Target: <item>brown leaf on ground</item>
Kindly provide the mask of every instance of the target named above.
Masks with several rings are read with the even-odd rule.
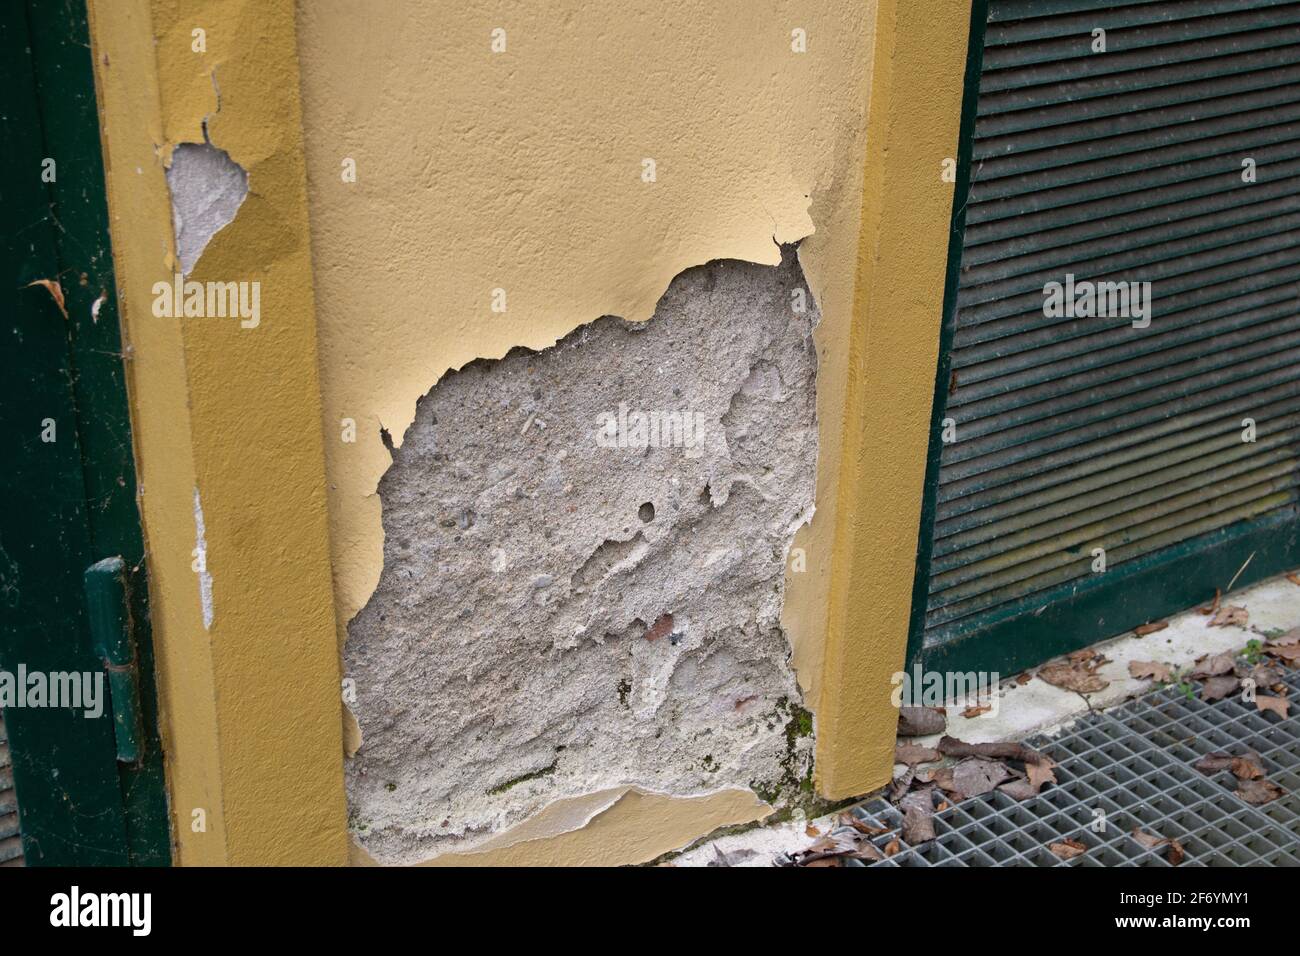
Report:
[[[943,732],[946,728],[946,717],[938,708],[924,707],[902,706],[899,713],[898,736],[909,737],[930,735]]]
[[[1284,576],[1292,583],[1300,586],[1300,574],[1293,572],[1289,572]]]
[[[986,713],[992,709],[991,703],[986,705],[970,706],[963,710],[961,714],[962,718],[974,718]]]
[[[1026,671],[1017,675],[1015,679],[1016,683],[1023,686],[1033,679],[1033,673]]]
[[[912,765],[937,761],[942,758],[937,750],[910,743],[897,743],[895,750],[895,764],[901,764]]]
[[[1158,682],[1166,683],[1171,680],[1172,674],[1169,665],[1153,661],[1129,661],[1128,670],[1131,677],[1138,679],[1152,679]]]
[[[904,811],[904,818],[902,828],[902,839],[913,847],[932,840],[936,837],[933,822],[934,805],[931,791],[918,791],[904,797],[900,804]]]
[[[956,758],[971,757],[985,757],[995,759],[1008,759],[1021,761],[1027,763],[1047,763],[1054,766],[1053,762],[1045,755],[1021,743],[1015,742],[969,743],[944,735],[937,744],[937,748],[942,755]]]
[[[1136,827],[1131,833],[1131,836],[1146,849],[1151,849],[1162,845],[1167,842],[1166,838],[1160,837],[1146,832]]]
[[[854,832],[830,834],[819,839],[803,850],[791,855],[791,861],[795,866],[809,867],[835,866],[842,865],[843,859],[854,859],[868,861],[876,861],[883,858],[879,850],[866,837]]]
[[[1234,757],[1230,765],[1233,775],[1240,780],[1247,780],[1260,779],[1265,775],[1260,756],[1252,751],[1246,756]]]
[[[1221,752],[1215,752],[1204,756],[1193,764],[1193,768],[1203,773],[1211,775],[1231,768],[1233,760],[1238,759],[1229,754]]]
[[[1288,717],[1289,713],[1289,702],[1286,698],[1268,695],[1257,694],[1255,701],[1259,711],[1269,710],[1284,719]]]
[[[1265,643],[1270,646],[1283,646],[1300,644],[1300,627],[1297,627],[1269,640]]]
[[[1167,862],[1172,866],[1177,866],[1181,864],[1185,857],[1185,852],[1181,844],[1176,839],[1169,839],[1169,847],[1166,854]]]
[[[1252,667],[1248,665],[1237,668],[1235,672],[1240,678],[1252,680],[1257,688],[1268,688],[1280,682],[1284,675],[1280,669],[1266,664],[1259,664]]]
[[[838,818],[841,825],[848,826],[867,836],[880,836],[891,832],[891,828],[874,825],[867,822],[850,813],[843,813]]]
[[[1282,796],[1286,791],[1273,782],[1263,779],[1249,779],[1239,781],[1236,792],[1240,798],[1249,804],[1258,806],[1268,803]]]
[[[1165,629],[1169,626],[1167,621],[1161,621],[1157,622],[1153,622],[1140,625],[1134,629],[1135,636],[1144,637],[1150,634],[1158,632]]]
[[[1208,623],[1208,627],[1238,626],[1243,628],[1247,626],[1249,619],[1249,613],[1245,607],[1227,605],[1220,608]]]
[[[1210,677],[1220,676],[1233,672],[1234,668],[1234,656],[1228,652],[1216,655],[1204,657],[1197,659],[1196,666],[1189,676],[1193,679],[1201,680]]]
[[[1000,762],[980,757],[971,757],[961,760],[953,769],[953,782],[958,791],[965,797],[971,797],[981,795],[992,790],[1012,776],[1011,772]]]
[[[821,835],[821,831],[817,827],[810,823],[805,828],[806,837],[818,837]]]
[[[892,802],[896,803],[910,790],[916,775],[915,767],[909,766],[903,774],[893,780],[891,787],[890,798]]]
[[[1016,779],[1001,785],[996,789],[1006,794],[1016,801],[1022,801],[1036,795],[1036,790],[1027,779]]]
[[[1052,843],[1048,846],[1050,851],[1063,860],[1073,859],[1087,852],[1087,846],[1078,840],[1071,838],[1067,838],[1059,842]]]
[[[1046,783],[1056,784],[1057,780],[1053,769],[1054,765],[1050,760],[1045,759],[1041,763],[1025,762],[1025,769],[1027,776],[1027,781],[1033,794],[1037,794]]]
[[[1300,644],[1279,645],[1271,644],[1265,646],[1264,651],[1271,656],[1290,663],[1300,661]]]
[[[960,799],[960,792],[954,783],[952,766],[937,769],[932,775],[931,781],[942,790],[947,793],[954,794]]]
[[[901,845],[898,838],[894,838],[884,847],[884,853],[886,857],[892,857],[901,851]]]
[[[1046,682],[1060,688],[1084,694],[1098,692],[1109,685],[1109,681],[1095,674],[1096,663],[1091,663],[1084,661],[1074,661],[1069,663],[1048,664],[1039,669],[1037,676]]]
[[[65,320],[69,318],[65,303],[64,293],[58,280],[44,279],[39,279],[27,284],[27,287],[38,286],[45,288],[49,293],[59,310]]]
[[[1196,609],[1198,613],[1209,616],[1213,614],[1219,609],[1221,598],[1221,590],[1216,588],[1213,601],[1210,605]]]
[[[1208,702],[1222,699],[1236,691],[1240,682],[1236,676],[1225,676],[1211,677],[1203,682],[1201,700]]]

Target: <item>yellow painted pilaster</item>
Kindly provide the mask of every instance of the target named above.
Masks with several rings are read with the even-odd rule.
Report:
[[[89,0],[115,256],[128,356],[128,378],[148,559],[164,741],[177,861],[183,864],[341,864],[347,861],[338,662],[327,527],[315,321],[293,4],[168,0]],[[205,134],[248,172],[249,194],[232,222],[214,236],[190,277],[193,281],[260,282],[260,325],[244,329],[236,319],[154,317],[152,287],[176,272],[165,166],[178,142],[202,142]],[[212,589],[206,624],[194,562],[199,506]]]
[[[942,309],[953,186],[941,179],[942,160],[956,157],[971,9],[968,0],[936,0],[922,4],[879,0],[868,110],[863,200],[845,406],[843,444],[823,680],[818,717],[817,775],[820,790],[831,799],[867,792],[889,781],[897,715],[890,702],[891,676],[902,669],[907,639]]]

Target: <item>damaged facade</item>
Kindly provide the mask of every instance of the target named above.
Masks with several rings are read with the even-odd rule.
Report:
[[[543,352],[515,349],[500,360],[478,360],[446,376],[425,396],[379,488],[385,534],[383,575],[371,600],[350,625],[343,673],[355,682],[362,746],[346,768],[351,830],[366,851],[379,862],[414,862],[474,846],[560,800],[619,786],[684,796],[747,787],[773,803],[811,786],[812,719],[802,704],[781,619],[787,558],[794,534],[812,515],[817,456],[815,325],[819,316],[791,245],[777,267],[717,260],[675,278],[650,320],[634,324],[609,315],[583,326]]]

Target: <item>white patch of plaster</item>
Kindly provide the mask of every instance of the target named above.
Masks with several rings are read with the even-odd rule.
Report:
[[[207,552],[204,520],[199,491],[196,486],[194,490],[194,515],[196,531],[196,542],[195,557],[198,563],[199,590],[204,628],[210,630],[214,615],[213,592],[213,580],[207,565]]]
[[[213,236],[233,220],[248,193],[248,179],[246,171],[231,159],[227,153],[209,143],[180,143],[173,151],[166,178],[171,198],[176,245],[183,275],[189,275]]]

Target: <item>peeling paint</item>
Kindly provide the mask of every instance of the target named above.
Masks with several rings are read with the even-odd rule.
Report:
[[[612,314],[643,322],[675,274],[718,258],[777,264],[777,242],[802,241],[799,258],[824,315],[818,331],[820,452],[815,520],[793,542],[807,557],[807,570],[789,579],[781,622],[792,640],[799,684],[810,703],[819,696],[820,640],[836,509],[834,487],[859,221],[862,141],[875,5],[839,0],[810,9],[777,0],[699,6],[675,1],[642,11],[612,1],[591,3],[573,18],[514,5],[448,14],[406,1],[364,11],[348,3],[326,0],[297,8],[309,175],[336,594],[341,634],[381,581],[384,546],[378,484],[393,460],[379,427],[400,447],[422,396],[447,373],[479,358],[501,358],[514,346],[547,349],[593,316]],[[495,9],[511,34],[509,52],[493,56],[482,25]],[[338,441],[338,422],[354,419],[361,437],[355,444]],[[791,50],[792,27],[806,31],[809,54]],[[656,159],[655,183],[640,179],[645,157]],[[356,162],[356,180],[340,179],[340,161]],[[525,414],[515,427],[538,435],[542,429]],[[654,83],[628,63],[655,63]],[[501,290],[509,311],[493,312],[493,290]],[[688,43],[673,23],[690,23]],[[445,68],[424,70],[431,56]]]
[[[586,325],[543,352],[516,351],[499,361],[478,362],[443,379],[425,399],[380,488],[385,503],[386,563],[378,590],[351,626],[345,672],[357,682],[357,714],[366,739],[347,772],[356,831],[366,848],[387,862],[416,862],[437,852],[464,851],[554,802],[597,789],[634,785],[652,793],[697,794],[750,785],[771,799],[796,797],[811,762],[811,725],[788,734],[800,700],[781,619],[785,551],[812,502],[816,464],[814,306],[789,246],[778,268],[726,260],[688,271],[673,282],[651,320],[633,325],[609,316]],[[519,420],[548,423],[543,430],[516,430]]]
[[[195,528],[194,568],[198,578],[203,627],[210,631],[214,616],[213,591],[213,580],[207,565],[207,546],[204,519],[199,490],[195,486],[193,497],[193,509]]]
[[[231,159],[225,151],[206,143],[179,143],[172,151],[166,178],[171,198],[176,245],[182,273],[188,277],[214,235],[232,222],[248,193],[248,177],[246,171]]]

